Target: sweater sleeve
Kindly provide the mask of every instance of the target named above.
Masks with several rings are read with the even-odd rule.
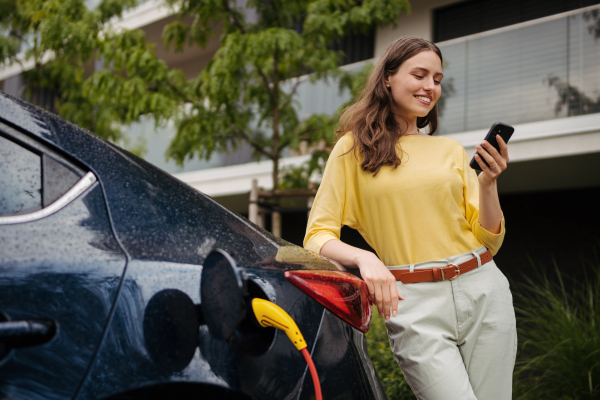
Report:
[[[306,249],[319,253],[323,245],[331,239],[340,239],[340,233],[346,211],[346,202],[348,187],[348,180],[345,162],[350,155],[344,156],[352,145],[351,134],[345,134],[336,144],[329,157],[320,186],[316,195],[309,217],[304,243]]]
[[[495,234],[482,227],[479,222],[479,182],[476,172],[469,165],[470,160],[466,152],[463,147],[463,165],[462,169],[463,173],[465,205],[465,216],[471,227],[471,229],[477,240],[490,249],[493,255],[497,253],[501,246],[505,235],[505,221],[504,216],[502,216],[500,233]]]

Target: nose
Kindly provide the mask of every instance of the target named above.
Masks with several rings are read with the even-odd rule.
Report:
[[[424,81],[423,86],[423,88],[428,91],[433,91],[435,87],[435,83],[433,77],[429,77]]]

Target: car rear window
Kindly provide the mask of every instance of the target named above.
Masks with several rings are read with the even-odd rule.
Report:
[[[38,210],[42,208],[42,165],[40,155],[36,154],[13,142],[1,136],[0,138],[0,215],[14,215],[23,214]]]

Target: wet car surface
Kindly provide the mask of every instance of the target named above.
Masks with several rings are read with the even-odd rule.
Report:
[[[8,95],[0,94],[0,287],[0,397],[4,399],[45,399],[152,398],[309,399],[315,394],[305,360],[282,331],[257,326],[248,315],[248,298],[266,298],[286,311],[301,329],[318,371],[325,399],[375,399],[386,398],[365,348],[364,325],[354,326],[286,279],[285,271],[339,271],[335,266],[319,256],[274,237],[227,210],[213,200],[139,158],[59,118]],[[218,282],[219,275],[204,282],[204,296],[216,297],[219,307],[202,307],[201,278],[205,260],[217,248],[230,256],[244,281],[239,295]],[[215,337],[214,325],[232,318],[237,329],[225,340]]]

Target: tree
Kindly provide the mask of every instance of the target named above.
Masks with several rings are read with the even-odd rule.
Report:
[[[162,109],[156,116],[165,117],[165,111],[176,106],[168,97],[162,96],[149,106],[138,107],[139,98],[133,93],[137,87],[151,88],[152,82],[139,82],[143,74],[139,67],[142,59],[153,58],[152,47],[145,44],[142,33],[134,31],[115,34],[107,28],[110,20],[121,15],[125,8],[135,5],[135,0],[104,0],[93,10],[87,9],[83,0],[5,0],[0,5],[0,65],[20,64],[26,90],[24,94],[31,102],[43,105],[75,123],[89,129],[100,136],[115,141],[123,136],[118,126],[134,121],[140,114]],[[139,69],[120,85],[121,93],[116,93],[107,87],[103,87],[105,95],[111,99],[97,98],[100,91],[90,92],[90,88],[99,89],[98,78],[100,73],[90,75],[96,61],[109,60],[113,71],[123,70],[125,58]],[[41,98],[43,94],[51,94],[54,100],[47,104]],[[148,95],[141,98],[149,103],[152,97]],[[33,62],[33,69],[26,66],[26,62]],[[159,69],[155,68],[152,75],[159,75]],[[162,63],[158,60],[152,60],[156,66]],[[163,63],[163,74],[166,68]]]
[[[567,116],[573,116],[582,115],[600,112],[600,96],[593,98],[589,96],[582,90],[563,81],[554,75],[549,75],[545,80],[549,87],[553,87],[557,91],[558,97],[554,110],[557,116],[562,112],[563,108],[566,108]]]
[[[193,97],[186,101],[194,106],[179,121],[177,135],[167,153],[179,162],[194,154],[207,158],[215,151],[226,151],[245,142],[252,147],[256,156],[269,158],[273,163],[273,188],[279,188],[279,161],[285,148],[297,148],[303,139],[312,145],[320,140],[332,141],[333,133],[330,115],[314,115],[302,122],[294,106],[294,97],[300,81],[293,78],[310,73],[311,81],[339,76],[340,53],[330,49],[334,41],[354,32],[367,32],[379,25],[396,22],[399,12],[408,11],[407,0],[340,1],[336,0],[306,1],[302,0],[248,1],[246,7],[256,14],[255,22],[251,22],[245,17],[248,13],[226,1],[198,0],[194,1],[168,0],[171,5],[179,8],[181,19],[167,26],[164,32],[165,41],[181,51],[185,43],[205,45],[207,38],[215,33],[215,26],[222,26],[221,47],[205,69],[194,82]],[[194,16],[194,21],[188,25],[181,21],[186,14]]]
[[[30,96],[43,88],[57,91],[54,107],[60,115],[112,141],[123,137],[119,126],[133,122],[143,115],[151,115],[158,124],[170,119],[176,122],[177,134],[166,154],[181,164],[195,155],[208,159],[213,153],[237,149],[243,143],[248,143],[258,158],[265,157],[273,161],[273,188],[279,187],[279,161],[285,148],[297,148],[304,139],[309,145],[323,140],[333,141],[333,126],[330,115],[314,115],[305,120],[299,118],[294,102],[300,75],[310,74],[311,81],[336,78],[343,74],[338,68],[342,54],[332,49],[332,43],[349,34],[372,31],[377,26],[396,22],[400,13],[409,11],[408,0],[248,0],[243,7],[233,0],[166,0],[178,13],[178,19],[164,28],[164,44],[182,52],[185,44],[205,46],[211,36],[220,35],[220,48],[204,70],[194,79],[186,80],[182,72],[170,68],[156,57],[153,44],[147,43],[141,31],[114,31],[108,22],[136,0],[103,0],[95,10],[87,10],[83,0],[9,0],[2,3],[0,27],[5,33],[0,40],[0,58],[5,64],[20,62],[16,56],[20,44],[31,38],[27,57],[35,59],[35,67],[25,76]]]

